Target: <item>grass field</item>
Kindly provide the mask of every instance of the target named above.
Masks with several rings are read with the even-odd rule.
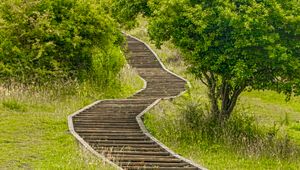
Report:
[[[182,126],[178,120],[181,116],[178,106],[182,101],[184,99],[180,98],[172,102],[168,101],[164,101],[162,102],[148,113],[145,118],[145,122],[146,126],[152,134],[173,150],[182,155],[210,169],[286,169],[300,169],[300,160],[299,154],[284,158],[278,157],[277,154],[264,156],[263,153],[256,154],[256,153],[240,151],[238,147],[221,143],[211,143],[208,141],[203,140],[199,137],[186,138],[187,135],[197,135],[197,132],[189,132],[192,134],[185,134],[178,126]],[[263,113],[266,115],[259,115],[264,110],[260,110],[258,106],[264,107],[268,105],[273,105],[278,108],[285,109],[279,105],[271,102],[266,102],[264,103],[253,103],[247,106],[248,112],[250,109],[259,122],[262,116],[264,120],[260,122],[261,128],[265,128],[268,124],[277,123],[277,127],[279,127],[283,130],[287,131],[289,136],[293,143],[298,143],[299,148],[299,135],[300,137],[299,123],[292,117],[289,118],[289,125],[278,125],[284,119],[284,115],[274,118],[272,111]],[[241,100],[257,100],[261,98],[258,96],[250,97],[245,93]],[[269,92],[263,92],[264,96],[271,95]],[[239,107],[243,107],[245,105],[240,102]],[[280,114],[280,110],[276,110],[275,114]]]
[[[53,87],[44,89],[27,90],[23,87],[17,86],[8,89],[0,86],[0,149],[0,169],[99,169],[103,170],[115,169],[108,165],[104,165],[101,161],[80,148],[75,139],[68,131],[67,118],[68,115],[96,100],[107,98],[120,98],[128,96],[142,87],[143,83],[137,76],[135,72],[125,67],[121,74],[120,78],[123,83],[115,88],[112,87],[103,91],[91,87],[87,84],[79,85],[77,83],[50,85]]]
[[[96,100],[108,98],[124,98],[142,87],[142,82],[133,70],[125,68],[119,76],[122,84],[103,90],[92,87],[88,84],[79,84],[73,81],[68,84],[52,84],[51,88],[27,89],[18,85],[7,88],[0,85],[0,169],[97,169],[104,170],[115,169],[108,165],[105,165],[98,159],[81,149],[68,130],[67,121],[67,116],[79,109],[91,103]],[[210,169],[300,169],[300,153],[292,150],[300,148],[300,97],[294,97],[287,103],[284,96],[270,91],[252,91],[243,93],[238,103],[235,113],[243,112],[247,122],[248,116],[253,116],[258,127],[262,129],[273,129],[280,138],[278,146],[283,147],[270,152],[255,152],[250,148],[255,146],[249,144],[250,151],[243,151],[241,147],[226,143],[218,142],[212,143],[197,136],[197,130],[185,131],[181,129],[184,125],[180,123],[183,113],[179,105],[184,105],[186,95],[172,101],[163,101],[148,113],[145,118],[145,124],[152,134],[172,149],[182,155]],[[191,83],[190,96],[192,100],[203,105],[207,104],[206,90],[204,86],[191,75],[187,74],[179,52],[175,50],[172,44],[168,43],[159,50],[152,46],[169,69],[188,79]],[[140,27],[129,32],[149,43],[145,29],[147,22],[140,18]],[[281,151],[286,151],[289,149],[286,157]]]
[[[285,101],[285,96],[271,91],[252,91],[243,93],[239,100],[235,113],[244,113],[246,122],[249,117],[254,118],[253,122],[253,127],[258,127],[263,131],[274,132],[279,139],[271,139],[277,142],[276,146],[269,151],[254,152],[255,148],[255,143],[251,145],[242,147],[238,147],[239,143],[230,144],[219,142],[212,143],[209,141],[204,140],[197,136],[197,131],[192,131],[183,132],[181,127],[184,127],[179,120],[183,117],[179,105],[184,104],[184,97],[180,97],[171,102],[167,101],[163,101],[148,113],[145,117],[145,123],[150,132],[156,137],[172,149],[182,155],[210,169],[300,169],[300,156],[298,151],[300,146],[300,97],[294,97],[288,102]],[[190,90],[192,100],[205,106],[208,102],[206,89],[203,84],[185,71],[185,67],[180,56],[180,52],[177,51],[171,43],[167,43],[160,49],[156,49],[152,43],[151,46],[169,69],[174,72],[188,79],[191,83],[192,87]],[[146,30],[147,22],[143,19],[139,17],[139,27],[129,32],[146,42],[150,43]],[[289,152],[285,157],[285,153],[280,153],[285,151]],[[243,150],[251,150],[246,152]],[[235,139],[228,140],[234,141]]]

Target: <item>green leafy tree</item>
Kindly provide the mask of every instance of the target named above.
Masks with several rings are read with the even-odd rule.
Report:
[[[164,0],[160,1],[156,0],[152,0],[148,3],[153,11],[150,21],[149,32],[150,36],[156,43],[158,47],[165,41],[170,41],[182,51],[185,60],[188,66],[189,71],[198,77],[208,88],[208,94],[211,106],[211,112],[218,120],[223,121],[229,118],[234,108],[241,93],[245,90],[260,89],[266,89],[284,93],[289,97],[295,95],[299,95],[300,79],[300,7],[299,1],[295,0],[288,1],[278,0],[176,0]]]
[[[150,12],[150,9],[147,4],[148,0],[105,0],[104,5],[106,4],[106,7],[107,11],[110,11],[111,16],[116,19],[116,21],[124,27],[128,29],[132,28],[137,25],[136,19],[139,14],[141,14],[145,16],[149,16]],[[108,3],[111,6],[107,6]]]
[[[0,77],[1,81],[7,81],[11,79],[25,83],[49,81],[50,78],[68,79],[72,78],[81,80],[95,78],[105,83],[110,79],[115,78],[122,67],[124,60],[123,56],[120,50],[120,46],[122,42],[122,35],[114,21],[101,7],[96,1],[90,0],[22,0],[2,0],[0,3]]]

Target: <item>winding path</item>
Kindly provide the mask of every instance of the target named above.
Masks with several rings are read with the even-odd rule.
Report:
[[[112,164],[119,169],[133,170],[140,169],[183,170],[198,170],[204,168],[176,154],[169,149],[152,136],[150,134],[145,127],[141,119],[144,114],[162,99],[169,99],[177,96],[184,92],[187,81],[167,70],[159,60],[155,53],[143,42],[133,37],[128,35],[127,38],[129,56],[128,63],[137,70],[138,74],[145,80],[145,87],[128,99],[106,100],[98,101],[88,106],[69,116],[69,128],[71,132],[82,145],[97,156]]]

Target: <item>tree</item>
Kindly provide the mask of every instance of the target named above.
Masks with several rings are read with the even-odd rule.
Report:
[[[50,79],[62,79],[97,80],[100,86],[106,86],[108,81],[114,79],[124,64],[124,58],[120,50],[123,38],[121,33],[114,21],[110,16],[106,14],[97,1],[89,0],[33,0],[27,1],[21,0],[1,0],[0,7],[0,80],[5,82],[11,80],[26,83],[39,82],[42,84]]]
[[[128,29],[133,28],[135,25],[136,27],[136,19],[139,14],[141,14],[145,16],[147,16],[150,14],[150,10],[147,4],[147,1],[149,0],[105,0],[107,1],[106,4],[110,4],[110,7],[107,7],[108,11],[110,11],[112,17],[116,19],[116,21],[124,27]]]
[[[189,0],[176,0],[168,1],[153,0],[148,3],[153,12],[149,24],[149,35],[155,42],[158,47],[165,41],[169,40],[182,51],[185,61],[188,66],[188,70],[203,82],[208,88],[208,93],[211,107],[210,111],[216,118],[222,122],[229,118],[237,102],[238,98],[243,91],[252,89],[263,90],[267,89],[287,94],[287,99],[292,95],[299,95],[300,79],[300,6],[299,1],[295,0],[290,1],[274,0]]]

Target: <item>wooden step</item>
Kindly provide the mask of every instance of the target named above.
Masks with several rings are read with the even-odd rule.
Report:
[[[97,105],[104,104],[150,104],[154,102],[154,100],[145,99],[133,100],[127,99],[123,99],[125,100],[109,100],[103,101]]]
[[[189,166],[189,164],[184,162],[176,163],[168,163],[170,162],[164,163],[156,163],[152,162],[154,163],[140,162],[129,162],[124,164],[127,164],[122,166],[125,168],[127,167],[129,168],[138,167],[142,168],[140,167],[151,167],[149,166],[154,167],[177,167],[177,168],[181,167],[185,167]]]
[[[147,155],[156,156],[170,156],[170,153],[165,151],[166,152],[160,152],[162,151],[156,152],[147,152],[143,151],[145,152],[137,151],[104,151],[103,154],[110,154],[115,156],[116,155],[121,155],[128,156],[126,155],[141,156]]]
[[[113,108],[111,107],[118,108],[126,108],[130,107],[134,108],[138,107],[139,108],[144,107],[149,105],[149,103],[102,103],[104,104],[94,106],[93,109],[96,108],[102,108],[100,109],[107,108]]]
[[[155,68],[160,67],[160,64],[134,64],[132,65],[136,68]]]
[[[114,122],[109,123],[105,123],[101,122],[101,119],[100,121],[94,120],[87,121],[85,120],[86,121],[82,120],[77,120],[76,123],[76,125],[85,124],[93,125],[94,124],[102,125],[111,126],[117,125],[118,127],[119,125],[126,126],[131,126],[135,125],[138,126],[138,123],[129,123],[125,122],[121,123],[123,122],[118,122],[114,123]]]
[[[157,162],[174,163],[180,163],[183,161],[177,158],[169,157],[157,157],[149,156],[137,157],[131,156],[127,156],[125,157],[115,157],[110,160],[113,160],[120,163],[121,165],[123,161],[124,162],[129,162],[127,161],[134,162]]]
[[[85,113],[81,113],[77,116],[107,116],[107,117],[111,116],[115,117],[113,116],[137,116],[135,115],[139,114],[139,112],[129,113],[117,113],[119,112],[108,113],[104,112],[106,113],[92,112],[83,112]]]
[[[121,115],[123,114],[119,115],[103,115],[99,114],[89,115],[79,114],[81,115],[76,115],[75,118],[90,119],[111,119],[109,118],[114,119],[135,119],[136,115]]]
[[[75,127],[75,131],[78,133],[128,133],[143,132],[140,130],[136,130],[132,129],[134,130],[128,129],[110,129],[104,128],[106,129],[92,128],[79,128]]]
[[[96,140],[90,139],[86,141],[90,142],[88,143],[103,144],[120,144],[124,145],[129,144],[139,144],[143,145],[150,144],[152,145],[156,143],[155,142],[151,140],[148,139],[144,140]]]
[[[84,110],[72,117],[73,124],[75,132],[84,140],[96,151],[126,170],[148,169],[171,170],[195,170],[199,168],[174,156],[168,151],[162,147],[145,134],[144,134],[136,120],[136,116],[146,109],[158,99],[168,97],[176,96],[185,90],[186,82],[165,70],[159,60],[145,44],[131,37],[127,37],[126,57],[128,62],[147,83],[146,88],[127,99],[119,100],[104,100],[89,108]]]
[[[161,147],[158,144],[154,143],[137,144],[135,143],[97,143],[91,142],[91,146],[92,144],[95,148],[102,147],[127,147],[142,148],[150,148]]]
[[[106,115],[96,114],[81,114],[76,117],[76,122],[77,122],[79,121],[78,120],[85,121],[89,120],[93,121],[92,120],[96,121],[100,120],[99,121],[107,119],[115,120],[120,119],[136,119],[134,118],[138,115],[136,114],[126,114],[128,115],[124,114],[126,115],[120,114],[121,115],[114,114],[110,115],[104,114]],[[84,123],[80,123],[80,121],[79,124],[83,124]],[[89,123],[91,123],[90,121]],[[100,123],[102,123],[101,121]],[[87,122],[86,124],[88,124]]]
[[[198,170],[198,168],[194,167],[154,167],[150,166],[138,167],[126,167],[126,165],[124,169],[127,170]]]
[[[111,147],[97,146],[93,146],[96,150],[100,152],[107,151],[121,151],[126,152],[124,151],[139,152],[162,152],[166,151],[164,149],[159,147],[160,146],[152,147],[145,148],[141,147],[128,147],[130,146],[124,147],[125,146],[117,147],[115,146]]]
[[[81,136],[85,139],[92,140],[131,140],[140,141],[149,140],[149,138],[145,136],[107,136],[91,135],[83,135]]]
[[[142,136],[146,136],[141,132],[125,132],[127,133],[123,132],[90,132],[86,131],[88,132],[78,132],[80,135],[84,137],[85,136],[118,136],[116,137],[121,136],[131,137]]]
[[[149,104],[138,105],[136,104],[137,105],[133,104],[124,105],[116,104],[117,105],[109,104],[106,104],[102,105],[98,105],[95,107],[89,109],[96,110],[117,110],[126,108],[127,110],[128,112],[128,110],[137,109],[142,109],[148,106]]]
[[[136,119],[100,119],[96,121],[101,121],[103,123],[119,123],[117,122],[122,123],[135,123],[136,121]],[[95,119],[86,119],[80,118],[76,118],[73,120],[73,124],[77,124],[75,122],[80,120],[81,121],[95,121]]]
[[[95,125],[91,124],[92,125],[86,124],[79,124],[81,125],[76,124],[77,128],[88,128],[92,126],[93,128],[97,128],[98,130],[98,128],[113,129],[117,129],[121,128],[128,129],[140,129],[140,127],[138,125],[132,126],[114,125],[109,125],[111,126],[106,125],[102,125],[94,124]]]

